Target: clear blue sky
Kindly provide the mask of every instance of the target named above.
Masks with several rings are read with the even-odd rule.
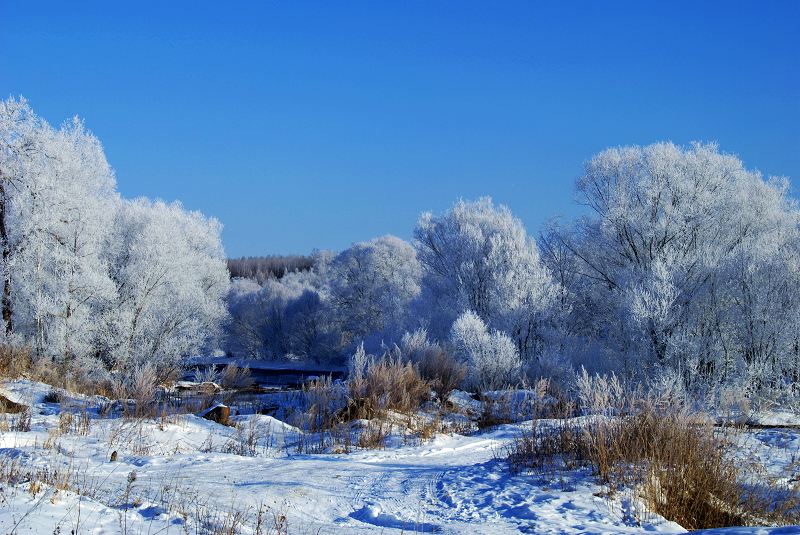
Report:
[[[800,189],[800,2],[448,2],[424,1],[318,2],[48,2],[0,0],[0,96],[25,95],[37,112],[54,123],[78,113],[103,142],[123,195],[181,199],[187,207],[218,217],[224,224],[225,247],[230,256],[311,251],[314,247],[336,249],[389,232],[408,239],[421,210],[441,211],[459,197],[472,198],[487,194],[510,206],[533,233],[551,216],[576,214],[572,187],[583,161],[606,146],[671,141],[714,140],[766,174],[789,175]]]

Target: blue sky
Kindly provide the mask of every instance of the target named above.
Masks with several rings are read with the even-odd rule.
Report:
[[[341,249],[354,242],[389,233],[409,238],[420,211],[442,211],[456,199],[488,195],[510,207],[534,234],[550,216],[577,214],[572,188],[584,160],[605,147],[668,140],[683,144],[693,140],[714,140],[766,174],[788,175],[800,189],[800,2],[366,2],[45,2],[0,0],[0,96],[25,95],[39,114],[56,123],[78,113],[103,142],[123,195],[178,199],[223,221],[226,250],[230,256],[304,252],[317,248]]]

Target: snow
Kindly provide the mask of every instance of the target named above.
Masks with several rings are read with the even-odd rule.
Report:
[[[800,426],[800,414],[796,411],[772,409],[757,412],[749,416],[748,423],[762,426],[789,427],[793,426],[797,427]]]
[[[30,432],[5,432],[0,435],[0,470],[12,462],[28,471],[70,472],[70,490],[56,490],[52,484],[31,490],[29,483],[0,486],[0,533],[67,533],[77,527],[79,533],[196,533],[202,526],[221,525],[235,517],[241,520],[243,533],[253,532],[260,507],[268,526],[285,521],[290,533],[475,533],[600,534],[655,533],[683,533],[683,528],[649,512],[620,493],[610,499],[584,470],[569,473],[566,481],[549,482],[527,474],[513,474],[497,455],[528,423],[501,425],[489,431],[468,436],[439,434],[427,442],[408,444],[392,439],[385,450],[356,450],[348,454],[297,454],[296,444],[302,431],[268,415],[241,415],[230,418],[239,428],[226,427],[193,415],[141,420],[102,417],[92,412],[89,429],[83,432],[59,433],[58,405],[40,402],[51,388],[38,382],[6,382],[0,392],[35,402]],[[239,455],[232,449],[249,429],[256,429],[254,455]],[[751,437],[753,448],[766,458],[777,437],[756,434]],[[768,533],[772,535],[799,532],[783,529],[770,531],[749,529],[724,533]],[[800,435],[791,434],[792,447],[800,445]],[[118,451],[116,462],[109,461],[112,451]],[[467,401],[460,392],[452,398]]]
[[[706,530],[699,530],[691,532],[697,535],[794,535],[800,533],[800,527],[796,526],[788,526],[786,527],[744,527],[722,528]]]

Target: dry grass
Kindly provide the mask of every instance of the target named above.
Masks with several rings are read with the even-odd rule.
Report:
[[[451,392],[460,386],[463,382],[467,373],[467,366],[459,361],[449,353],[438,346],[420,355],[416,360],[420,375],[429,382],[430,387],[435,393],[442,406],[446,404]]]
[[[423,402],[428,400],[431,389],[430,384],[421,376],[417,367],[409,362],[404,362],[399,356],[385,356],[379,360],[369,356],[364,364],[355,369],[348,383],[349,404],[342,415],[344,420],[367,419],[385,415],[388,410],[404,413],[412,413],[417,411]]]
[[[27,432],[31,430],[31,411],[29,407],[25,406],[22,410],[12,413],[7,413],[0,411],[0,432],[16,431],[17,432]]]
[[[737,465],[727,453],[730,445],[716,433],[710,424],[699,422],[684,413],[658,412],[648,405],[639,412],[622,418],[596,421],[584,435],[592,466],[598,477],[613,490],[621,487],[636,488],[653,511],[690,529],[696,529],[740,525],[746,522],[745,492]]]
[[[216,382],[225,390],[231,389],[240,390],[252,387],[255,382],[251,375],[249,367],[240,367],[235,363],[230,363],[224,367],[218,376]]]
[[[734,458],[735,446],[724,431],[715,428],[706,418],[681,410],[667,410],[649,400],[640,400],[628,413],[618,416],[595,416],[579,425],[567,419],[545,425],[537,422],[513,443],[505,454],[513,471],[533,471],[553,477],[582,466],[589,467],[610,495],[622,491],[632,492],[646,503],[650,510],[689,529],[698,529],[742,525],[784,524],[800,520],[800,498],[795,490],[788,495],[785,488],[772,490],[762,488],[754,492],[745,467]]]
[[[369,422],[359,435],[357,443],[359,448],[368,449],[385,449],[387,440],[392,431],[392,425],[384,420],[375,420]]]
[[[18,378],[30,370],[32,366],[31,351],[27,348],[20,348],[5,344],[0,345],[0,378]]]
[[[59,433],[66,435],[72,435],[85,436],[89,435],[91,427],[91,420],[88,407],[88,404],[79,404],[75,406],[71,406],[62,401],[59,413]]]
[[[307,431],[313,432],[331,429],[342,423],[341,410],[348,404],[347,393],[344,387],[333,382],[329,375],[303,384],[303,395],[302,399],[304,404],[300,417],[301,421],[295,422],[297,426]]]
[[[399,355],[385,356],[379,359],[362,354],[361,359],[351,372],[350,380],[345,384],[333,382],[329,376],[309,382],[303,388],[303,405],[300,412],[296,414],[293,423],[305,431],[297,445],[298,452],[312,453],[332,451],[340,453],[349,453],[354,447],[375,449],[385,447],[386,441],[394,426],[391,418],[400,415],[414,415],[430,396],[430,385],[420,374],[416,366],[401,359]],[[426,428],[423,434],[432,432]],[[365,425],[360,420],[369,420]]]
[[[235,433],[222,447],[222,452],[244,456],[255,457],[260,453],[267,454],[274,445],[272,434],[271,426],[267,425],[260,425],[255,418],[250,418],[246,424],[238,423],[235,426]]]

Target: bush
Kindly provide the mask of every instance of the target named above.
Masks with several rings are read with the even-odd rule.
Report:
[[[730,445],[717,434],[711,424],[699,422],[683,412],[662,412],[648,404],[640,412],[619,419],[595,421],[584,435],[591,464],[599,478],[613,489],[625,486],[639,489],[644,499],[655,512],[691,530],[744,524],[745,489],[740,482],[740,471],[733,459],[725,453]]]
[[[581,367],[581,371],[576,374],[575,382],[579,406],[583,414],[600,415],[608,416],[620,413],[629,403],[629,394],[622,383],[614,373],[609,376],[597,374],[593,376],[589,375],[585,368]]]
[[[405,361],[397,354],[386,354],[380,359],[365,354],[361,345],[351,361],[350,374],[348,384],[349,402],[346,412],[346,419],[372,418],[389,410],[405,413],[416,412],[423,402],[429,398],[431,388],[428,382],[423,378],[415,365]]]
[[[158,384],[158,377],[155,367],[148,363],[134,368],[121,377],[116,377],[110,387],[114,398],[121,400],[135,400],[133,414],[129,413],[128,403],[124,404],[126,415],[136,417],[154,417],[158,414],[155,400]]]
[[[522,364],[519,353],[512,339],[505,333],[497,330],[490,332],[483,320],[475,312],[467,311],[460,316],[453,324],[451,330],[451,339],[457,355],[469,365],[468,384],[479,391],[499,390],[519,381]]]
[[[433,350],[425,353],[417,362],[420,375],[428,382],[442,405],[446,403],[451,392],[460,386],[463,382],[467,373],[467,367],[441,348],[437,348]]]
[[[303,401],[301,421],[296,421],[296,425],[306,431],[313,432],[329,430],[341,424],[340,412],[348,405],[347,392],[341,384],[334,383],[328,375],[309,382],[303,385]]]

